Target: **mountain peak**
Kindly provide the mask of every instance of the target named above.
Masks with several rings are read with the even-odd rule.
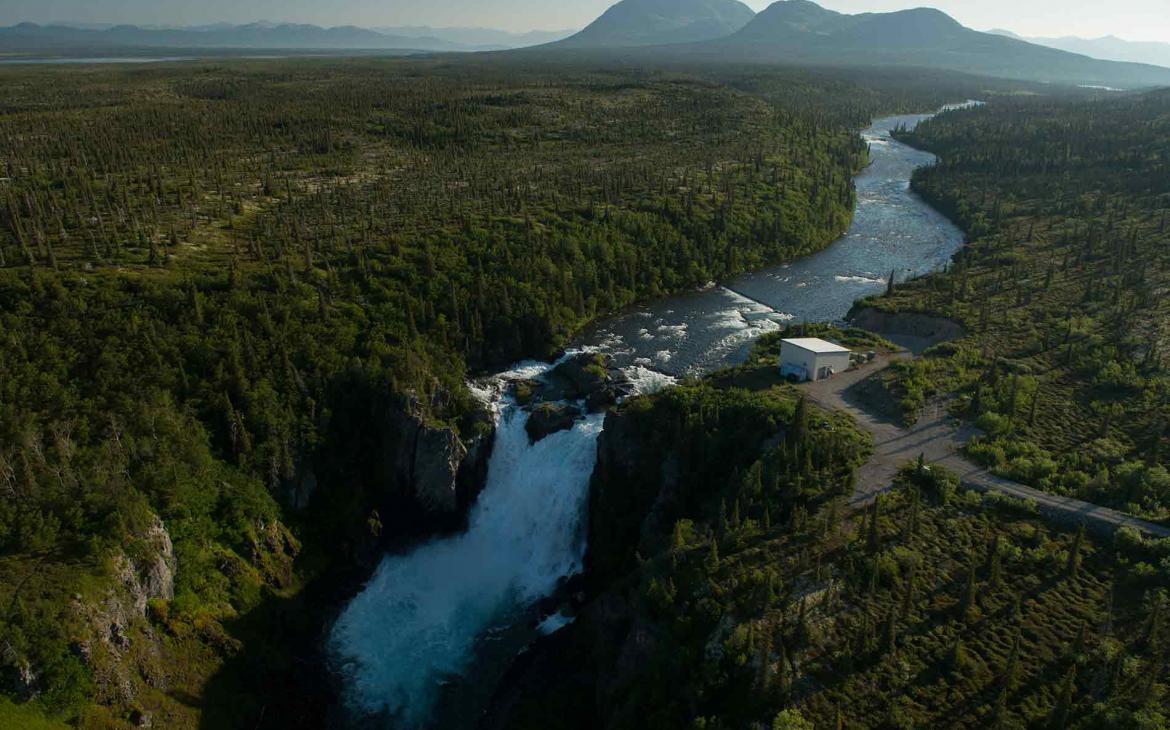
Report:
[[[778,0],[759,13],[739,34],[759,37],[789,33],[816,32],[844,17],[839,13],[824,8],[811,0]]]
[[[1147,66],[1112,64],[1080,55],[1046,48],[1015,38],[968,29],[944,12],[931,8],[917,8],[889,13],[840,14],[805,0],[779,0],[757,15],[750,23],[734,35],[707,43],[692,53],[724,61],[869,67],[894,66],[941,69],[995,77],[1032,80],[1053,83],[1098,84],[1130,88],[1170,83],[1170,71]]]
[[[563,41],[559,45],[585,47],[628,47],[704,41],[729,35],[739,30],[755,17],[754,11],[738,0],[621,0],[581,32]]]

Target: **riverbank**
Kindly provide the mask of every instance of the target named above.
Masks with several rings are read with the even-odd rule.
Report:
[[[964,323],[967,334],[930,359],[903,370],[894,386],[914,393],[913,402],[938,393],[956,393],[959,409],[986,434],[966,447],[967,456],[1002,479],[1025,484],[1055,499],[1081,500],[1162,525],[1170,524],[1170,479],[1166,479],[1166,415],[1158,404],[1167,381],[1167,307],[1157,294],[1170,278],[1165,256],[1165,192],[1161,173],[1139,167],[1122,174],[1121,146],[1155,149],[1165,146],[1166,95],[1154,93],[1125,103],[1106,97],[1092,104],[1071,100],[1002,101],[973,113],[941,118],[899,137],[945,158],[948,164],[916,174],[913,187],[939,208],[952,214],[973,241],[948,271],[906,285],[879,305],[886,310],[928,312]],[[1036,160],[1028,170],[991,168],[974,160],[989,147]],[[1056,147],[1072,143],[1095,153],[1092,164],[1076,164],[1063,158]],[[1094,127],[1097,113],[1114,113],[1130,121],[1107,130]],[[1071,188],[1095,204],[1090,208],[1069,208],[1063,204]],[[1037,185],[1037,168],[1063,182]],[[1134,186],[1132,180],[1150,180],[1153,187]]]
[[[809,255],[726,280],[725,284],[637,306],[612,318],[590,324],[573,341],[575,346],[599,347],[627,368],[639,367],[674,377],[705,374],[745,361],[756,338],[792,323],[845,320],[857,300],[886,291],[891,270],[900,281],[945,268],[964,243],[963,233],[908,188],[913,170],[933,163],[936,158],[892,139],[893,129],[914,124],[932,115],[885,116],[859,133],[870,147],[870,163],[855,176],[855,208],[847,232],[827,247]]]
[[[854,216],[848,233],[817,253],[735,280],[758,284],[764,276],[772,284],[757,301],[718,286],[641,305],[614,319],[593,323],[575,342],[600,351],[626,370],[631,381],[659,387],[680,376],[705,372],[742,361],[758,336],[790,324],[796,317],[764,303],[764,297],[798,303],[809,314],[819,306],[830,306],[832,318],[843,318],[857,297],[886,287],[885,281],[870,269],[884,267],[893,255],[907,262],[906,271],[918,271],[945,264],[945,260],[961,243],[961,235],[939,222],[921,202],[906,192],[910,171],[929,159],[891,141],[890,130],[928,115],[882,119],[863,134],[875,146],[870,163],[857,177],[858,215]],[[362,680],[360,692],[377,706],[398,706],[411,713],[403,718],[409,724],[423,722],[412,703],[430,704],[434,699],[409,701],[419,690],[409,690],[405,698],[395,695],[394,671],[389,668],[379,674],[384,680]],[[501,667],[495,643],[502,636],[525,636],[524,632],[512,631],[505,620],[490,631],[495,637],[478,649],[464,637],[457,640],[455,657],[493,657],[473,660],[477,685],[489,682],[490,667]],[[458,690],[459,682],[448,679],[457,664],[445,664],[441,670],[442,681],[453,689],[441,693],[448,698],[485,695]],[[444,717],[472,718],[477,711],[457,709],[444,700]],[[382,628],[371,618],[359,633],[367,644]],[[427,663],[411,665],[411,677],[427,676]],[[400,558],[405,561],[424,560],[426,551],[422,549]],[[368,671],[368,661],[346,671]],[[895,227],[901,233],[892,241],[885,239]],[[587,480],[593,464],[579,469]],[[528,615],[521,609],[513,619]]]

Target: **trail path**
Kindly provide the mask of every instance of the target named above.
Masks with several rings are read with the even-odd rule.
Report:
[[[905,428],[865,403],[860,391],[863,383],[896,361],[910,358],[909,353],[881,357],[872,364],[840,375],[830,380],[807,384],[803,387],[811,400],[824,408],[845,410],[853,416],[859,427],[872,434],[875,454],[859,469],[857,487],[850,504],[861,506],[871,502],[877,494],[888,489],[899,467],[924,455],[927,462],[940,465],[959,475],[963,484],[978,491],[994,491],[1035,501],[1042,513],[1060,521],[1076,525],[1084,522],[1088,529],[1099,534],[1111,534],[1123,526],[1131,526],[1146,535],[1161,538],[1170,537],[1170,528],[1141,520],[1112,509],[1075,499],[1051,494],[999,477],[976,465],[961,454],[961,448],[978,433],[971,425],[962,423],[948,414],[944,404],[938,403],[928,407],[914,426]]]

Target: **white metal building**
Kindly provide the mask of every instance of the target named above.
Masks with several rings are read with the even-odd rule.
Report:
[[[829,378],[836,374],[844,372],[850,368],[850,350],[834,343],[815,338],[782,339],[780,363],[781,373],[785,377],[792,375],[803,381],[815,381]]]

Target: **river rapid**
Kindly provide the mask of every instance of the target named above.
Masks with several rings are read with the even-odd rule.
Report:
[[[530,444],[524,427],[529,414],[509,397],[508,382],[542,377],[554,364],[524,363],[473,386],[495,415],[498,431],[484,491],[471,511],[468,530],[462,535],[438,539],[386,557],[361,593],[344,610],[329,635],[329,651],[345,685],[345,700],[356,725],[393,728],[471,727],[515,653],[540,634],[555,631],[572,619],[545,601],[582,569],[588,488],[604,423],[601,413],[582,418],[574,427]],[[909,190],[913,169],[934,162],[933,156],[892,140],[890,132],[900,126],[912,127],[929,114],[881,118],[862,133],[871,148],[871,165],[856,177],[857,207],[847,235],[817,254],[744,276],[728,284],[646,304],[586,329],[576,341],[575,350],[600,351],[612,356],[642,394],[661,389],[681,376],[701,374],[744,361],[755,339],[790,322],[841,320],[856,299],[884,290],[891,272],[900,280],[943,268],[962,244],[963,233]]]

